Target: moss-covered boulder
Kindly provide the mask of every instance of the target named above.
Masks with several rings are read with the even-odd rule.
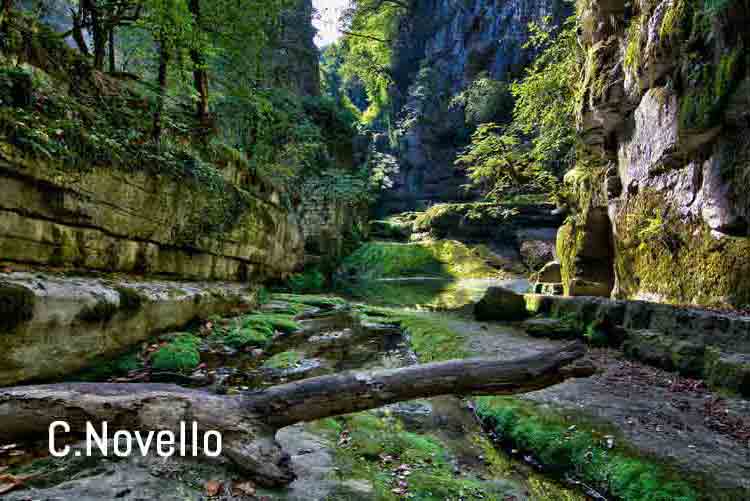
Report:
[[[610,295],[614,284],[614,275],[613,266],[614,258],[611,242],[611,228],[606,210],[602,208],[594,208],[587,212],[579,215],[577,219],[571,219],[559,229],[557,240],[557,251],[562,281],[566,295],[582,295],[606,297]],[[599,284],[595,286],[584,286],[587,284]]]
[[[568,319],[560,318],[535,318],[527,320],[523,323],[523,327],[528,334],[534,337],[541,337],[557,339],[563,339],[574,338],[581,335],[582,329],[578,328],[575,322]]]
[[[490,287],[485,294],[485,296],[474,306],[474,314],[477,320],[484,321],[492,320],[509,321],[516,321],[525,319],[528,315],[524,296],[502,287]]]
[[[31,380],[50,380],[66,376],[98,363],[104,358],[115,356],[144,341],[156,333],[180,330],[197,319],[206,319],[213,315],[231,315],[251,309],[256,303],[255,291],[241,283],[201,282],[138,281],[115,277],[101,278],[18,272],[0,274],[0,386],[12,385]],[[168,348],[158,356],[158,365],[166,370],[187,369],[195,364],[195,346],[187,351],[182,343],[179,348]]]
[[[36,300],[35,294],[28,288],[18,284],[0,282],[0,334],[11,331],[19,325],[32,319],[34,307]]]
[[[710,385],[718,387],[724,387],[732,390],[746,397],[750,397],[750,354],[729,353],[723,352],[716,348],[709,348],[706,352],[706,368],[705,368],[707,379]]]
[[[656,330],[631,330],[627,332],[623,345],[623,350],[629,357],[669,370],[674,370],[685,376],[702,377],[704,372],[705,346],[697,336],[686,340],[677,338]]]

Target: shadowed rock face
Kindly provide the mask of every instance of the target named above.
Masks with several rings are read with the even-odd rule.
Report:
[[[533,57],[533,51],[522,48],[528,39],[528,23],[548,15],[561,20],[568,7],[551,0],[514,0],[503,2],[492,0],[455,1],[451,0],[419,0],[414,2],[412,11],[402,24],[394,49],[394,77],[397,91],[394,100],[398,119],[405,123],[396,147],[400,170],[395,176],[394,186],[383,195],[380,205],[385,213],[419,209],[437,201],[467,200],[474,196],[461,188],[468,181],[462,172],[456,170],[454,163],[457,152],[468,142],[469,126],[460,107],[447,106],[451,99],[465,89],[483,72],[494,79],[508,82],[519,76]]]

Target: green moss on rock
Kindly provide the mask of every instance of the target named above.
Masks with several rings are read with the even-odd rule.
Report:
[[[114,289],[118,292],[120,299],[120,309],[127,312],[134,313],[138,311],[142,308],[145,299],[136,289],[125,287],[118,287]]]
[[[118,310],[118,306],[105,298],[101,298],[95,304],[84,307],[78,314],[77,317],[78,321],[90,323],[107,322],[112,319]]]
[[[531,454],[550,472],[560,476],[571,475],[623,501],[696,501],[701,498],[694,488],[663,465],[618,446],[611,448],[607,445],[606,436],[610,433],[596,430],[589,426],[584,429],[572,428],[569,421],[549,411],[539,409],[535,404],[520,399],[501,397],[480,397],[477,401],[477,414],[507,445]]]
[[[296,351],[289,351],[285,352],[279,353],[266,360],[263,364],[263,367],[267,369],[284,370],[290,369],[296,367],[304,358],[304,354]]]
[[[720,387],[728,389],[740,394],[746,397],[750,397],[750,356],[739,354],[730,354],[724,353],[715,348],[710,348],[706,350],[706,367],[705,369],[708,383],[714,387]]]
[[[489,264],[492,259],[491,252],[484,246],[468,246],[460,242],[449,240],[439,240],[406,244],[389,242],[371,242],[364,245],[343,261],[341,269],[341,276],[363,279],[414,277],[465,278],[482,278],[499,277],[503,274]]]
[[[67,379],[71,381],[90,381],[94,382],[105,381],[113,377],[124,376],[133,371],[143,368],[143,361],[138,352],[130,352],[113,359],[109,358],[102,358],[95,360],[89,367]]]
[[[200,363],[200,358],[199,347],[202,341],[196,336],[187,333],[177,335],[172,341],[158,349],[151,357],[151,366],[154,370],[171,371],[177,371],[181,372],[191,370],[197,367]]]
[[[528,315],[524,296],[513,291],[500,287],[490,287],[486,292],[484,297],[474,306],[474,314],[477,320],[484,321],[492,320],[511,321],[517,321],[525,319]]]
[[[615,264],[619,281],[620,292],[625,297],[651,294],[673,303],[719,306],[738,306],[750,304],[750,282],[746,279],[750,274],[750,238],[723,236],[717,239],[702,220],[692,220],[681,217],[673,211],[662,193],[651,191],[644,191],[630,199],[619,212],[617,225],[619,237],[615,243],[617,248]],[[659,231],[651,231],[654,221],[659,221]]]

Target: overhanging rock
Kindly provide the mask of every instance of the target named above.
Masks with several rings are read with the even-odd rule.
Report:
[[[0,273],[0,387],[31,380],[49,380],[76,372],[102,356],[114,355],[160,332],[180,329],[193,320],[206,318],[212,315],[229,315],[253,308],[256,304],[256,292],[246,284],[222,282],[197,282],[141,281],[102,278],[74,277],[35,273]]]

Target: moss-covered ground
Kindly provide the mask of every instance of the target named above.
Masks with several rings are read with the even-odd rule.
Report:
[[[501,278],[503,274],[489,264],[491,257],[489,249],[482,245],[470,246],[453,240],[439,240],[410,243],[382,242],[368,242],[343,261],[340,274],[346,277],[355,277],[361,281],[389,278],[420,277],[429,277],[450,279],[465,278]]]
[[[677,476],[661,463],[641,456],[636,452],[621,446],[623,442],[619,437],[615,438],[614,432],[589,425],[584,427],[580,421],[570,420],[547,409],[541,410],[538,405],[520,399],[500,397],[479,397],[477,401],[477,413],[487,426],[506,446],[532,454],[543,465],[545,470],[560,477],[569,475],[618,499],[625,501],[695,501],[702,498],[689,483]]]
[[[707,499],[694,485],[693,479],[683,478],[662,462],[644,456],[628,446],[624,438],[608,426],[592,421],[583,412],[572,416],[560,414],[551,409],[518,397],[481,397],[475,400],[476,411],[486,427],[498,440],[500,445],[531,455],[543,468],[545,472],[557,478],[573,478],[613,497],[625,501],[688,501]],[[362,313],[376,317],[383,316],[399,323],[407,330],[414,350],[421,363],[474,356],[467,348],[466,335],[455,330],[449,321],[450,316],[377,308],[365,308]],[[596,326],[592,326],[589,331],[596,332]]]
[[[455,459],[447,445],[436,436],[429,433],[416,433],[406,430],[400,419],[388,413],[366,412],[337,418],[325,419],[314,424],[313,428],[337,444],[336,457],[339,475],[343,478],[364,479],[374,486],[376,499],[385,501],[407,499],[426,501],[502,499],[515,493],[506,484],[487,482],[470,474],[458,474],[455,470]]]

